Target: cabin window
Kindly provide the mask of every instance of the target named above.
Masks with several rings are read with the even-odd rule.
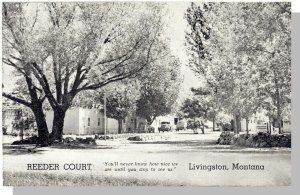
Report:
[[[90,126],[90,118],[88,118],[88,126]]]
[[[126,119],[124,117],[123,122],[124,123],[126,123]]]
[[[100,118],[98,118],[98,126],[100,126]]]

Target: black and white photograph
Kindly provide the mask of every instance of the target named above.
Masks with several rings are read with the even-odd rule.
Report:
[[[290,186],[292,182],[291,149],[292,126],[291,121],[291,2],[226,2],[178,1],[166,2],[136,1],[132,2],[100,1],[88,2],[76,1],[72,2],[2,2],[2,121],[3,186],[237,186]]]

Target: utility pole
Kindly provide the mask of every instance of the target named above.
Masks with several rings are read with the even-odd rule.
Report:
[[[107,123],[106,116],[106,93],[104,93],[104,138],[106,142],[106,128],[107,124],[105,123]]]
[[[24,131],[25,126],[24,128],[25,124],[24,126],[24,120],[22,116],[20,119],[19,125],[20,127],[20,132],[21,130],[20,134],[21,138],[21,142],[23,143]]]
[[[24,129],[23,130],[24,126],[23,118],[22,114],[23,115],[22,109],[18,109],[17,112],[17,117],[16,115],[17,123],[19,126],[20,133],[19,134],[21,141],[21,143],[23,143]]]

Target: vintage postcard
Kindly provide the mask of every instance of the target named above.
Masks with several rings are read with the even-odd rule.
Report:
[[[2,113],[3,181],[5,186],[291,186],[291,154],[291,2],[191,2],[187,1],[167,2],[78,2],[2,2]]]

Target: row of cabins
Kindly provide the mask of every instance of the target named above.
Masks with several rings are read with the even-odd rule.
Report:
[[[66,114],[64,126],[64,133],[67,134],[85,135],[96,134],[104,134],[104,127],[105,125],[103,109],[93,108],[91,109],[74,107],[68,110]],[[19,107],[7,107],[2,109],[2,126],[6,128],[6,133],[11,134],[9,133],[13,132],[15,121],[18,120],[21,110]],[[146,123],[146,119],[132,115],[125,118],[122,122],[122,128],[121,133],[128,133],[141,132],[143,128]],[[267,125],[271,124],[261,121],[267,121],[263,114],[261,115],[254,115],[249,119],[248,128],[250,133],[265,132],[267,129]],[[158,127],[160,126],[161,122],[166,121],[170,122],[170,125],[174,127],[179,120],[177,117],[171,115],[167,116],[163,116],[157,117],[151,125],[155,130],[155,132],[158,132]],[[118,120],[111,118],[106,118],[106,134],[118,134]],[[45,113],[47,124],[50,131],[52,129],[53,119],[53,111],[48,111]],[[283,128],[284,132],[291,132],[291,126],[290,121],[284,121]],[[246,121],[244,118],[241,122],[241,131],[244,132],[246,131]],[[206,125],[212,130],[213,123],[207,120]],[[278,133],[277,131],[272,133]]]
[[[66,114],[65,118],[64,127],[64,133],[67,134],[85,135],[96,134],[104,134],[104,130],[105,122],[104,116],[103,109],[93,108],[89,109],[85,108],[74,107],[69,109]],[[20,119],[20,115],[22,115],[22,107],[14,106],[16,107],[4,107],[2,110],[2,126],[7,134],[10,134],[16,130],[16,125]],[[122,120],[122,129],[121,133],[127,133],[142,132],[146,123],[146,119],[131,115]],[[118,120],[111,118],[106,118],[106,134],[118,134]],[[156,132],[162,121],[171,121],[171,125],[176,125],[175,122],[179,120],[171,116],[163,116],[157,118],[152,124]],[[51,130],[52,129],[53,121],[53,111],[48,111],[45,113],[48,129]],[[26,118],[23,113],[22,118]],[[35,129],[36,126],[29,127]],[[23,130],[29,129],[28,127]]]
[[[79,135],[94,134],[104,134],[105,122],[104,114],[103,109],[91,108],[93,109],[79,108],[72,108],[67,111],[65,119],[64,128],[64,134],[75,134]],[[128,133],[143,132],[144,125],[147,123],[146,119],[134,115],[130,115],[125,118],[122,122],[122,128],[121,133]],[[119,125],[117,120],[112,118],[106,118],[106,134],[115,134],[119,133],[118,130],[118,125]],[[178,118],[171,116],[161,116],[156,119],[151,126],[155,128],[155,132],[158,132],[158,128],[162,121],[170,121],[171,125],[175,125],[175,122],[178,121]],[[46,112],[46,118],[47,124],[49,129],[52,129],[53,117],[53,111]]]

